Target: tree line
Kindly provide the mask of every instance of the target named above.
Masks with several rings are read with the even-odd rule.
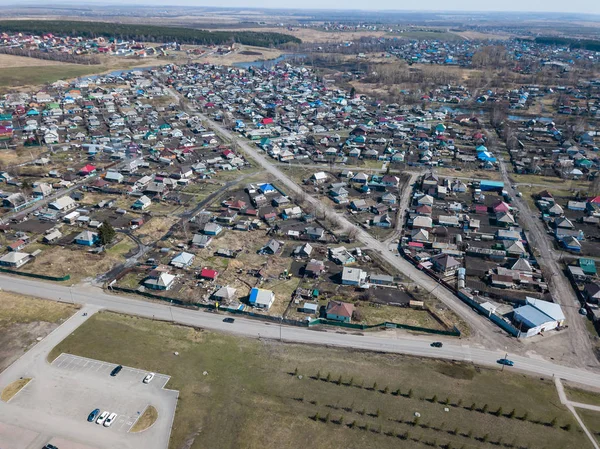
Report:
[[[50,33],[63,36],[79,36],[89,38],[105,37],[146,42],[176,42],[181,44],[214,45],[229,44],[235,42],[242,44],[263,47],[269,47],[289,43],[301,43],[301,40],[293,36],[281,33],[246,31],[210,31],[187,28],[134,24],[124,24],[100,22],[37,20],[5,20],[0,22],[0,31],[5,32],[39,34]]]
[[[89,65],[96,65],[101,63],[99,56],[86,56],[60,52],[48,52],[40,50],[32,50],[15,47],[0,47],[0,54],[28,57],[45,60],[59,61],[69,63]]]
[[[560,37],[549,36],[547,37],[536,37],[534,42],[541,44],[563,46],[567,46],[573,49],[583,49],[593,51],[600,51],[600,40],[584,39],[579,39]]]

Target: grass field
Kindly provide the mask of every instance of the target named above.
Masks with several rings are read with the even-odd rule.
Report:
[[[338,448],[393,448],[413,449],[426,447],[449,448],[491,448],[498,447],[539,449],[550,448],[589,448],[589,443],[569,412],[561,405],[551,380],[530,377],[505,370],[480,368],[470,365],[382,354],[247,339],[102,311],[92,317],[50,353],[50,360],[65,352],[172,375],[167,387],[179,390],[180,396],[170,442],[170,449],[217,448],[241,447],[250,449],[270,447],[284,449],[301,447]],[[415,411],[422,414],[418,421],[413,420]]]
[[[589,431],[596,437],[596,441],[600,443],[600,413],[591,410],[583,409],[577,409],[577,412],[580,417]]]
[[[52,65],[33,67],[26,67],[0,68],[0,88],[9,86],[11,87],[37,85],[54,82],[60,79],[76,78],[81,76],[94,74],[103,71],[102,66],[94,65],[63,64],[61,65]]]
[[[567,386],[565,389],[567,396],[570,401],[600,406],[600,393]]]

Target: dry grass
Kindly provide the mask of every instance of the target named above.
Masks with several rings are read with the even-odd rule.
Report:
[[[3,149],[0,152],[0,165],[4,167],[20,164],[38,159],[40,155],[44,149],[41,147],[34,147],[26,148],[22,147],[15,150],[9,149],[7,150]]]
[[[172,217],[152,217],[149,221],[145,222],[143,226],[135,230],[134,233],[146,245],[159,241],[179,219],[171,216]]]
[[[13,382],[6,387],[5,387],[0,396],[0,399],[5,402],[8,402],[23,388],[33,379],[30,378],[22,378]]]
[[[266,27],[264,28],[236,28],[236,30],[256,31],[267,32],[274,32],[286,34],[299,38],[304,42],[308,43],[315,42],[333,42],[354,41],[359,39],[362,37],[382,37],[387,35],[387,33],[383,31],[367,31],[345,32],[329,32],[318,30],[301,28],[303,29],[272,27],[273,28]],[[232,30],[230,27],[228,30]]]
[[[138,419],[135,423],[129,431],[133,433],[138,433],[148,429],[154,424],[158,417],[158,411],[152,405],[148,405],[144,412]]]
[[[72,249],[55,246],[46,248],[34,261],[25,265],[20,269],[23,271],[59,277],[70,275],[69,284],[75,284],[87,278],[94,278],[106,272],[113,267],[116,263],[123,262],[124,258],[119,254],[108,254],[110,253],[96,254],[88,253],[84,247],[76,248],[74,244]]]
[[[58,61],[46,60],[39,59],[26,57],[22,56],[17,56],[4,54],[0,54],[0,67],[5,68],[30,67],[48,66],[61,65],[66,65],[66,63]]]
[[[442,330],[443,328],[431,315],[427,310],[418,310],[409,308],[392,306],[361,304],[356,308],[362,315],[362,319],[361,323],[371,325],[379,324],[385,322],[389,322]]]
[[[216,64],[231,65],[235,63],[246,62],[250,62],[258,60],[264,60],[275,59],[283,54],[281,50],[263,48],[261,47],[243,46],[239,46],[234,52],[221,56],[215,54],[205,55],[207,56],[201,55],[196,57],[192,57],[192,61],[209,62],[207,63]],[[241,54],[245,51],[246,51],[260,54]]]
[[[15,293],[2,291],[0,305],[0,330],[5,330],[9,325],[20,324],[42,321],[52,323],[58,323],[72,315],[78,307],[73,305],[44,300],[22,295]]]

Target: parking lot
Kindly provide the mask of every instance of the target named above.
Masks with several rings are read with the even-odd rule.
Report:
[[[11,440],[7,437],[1,449],[29,449],[41,443],[40,447],[51,441],[61,441],[61,446],[75,449],[94,447],[100,449],[118,448],[129,449],[147,448],[166,449],[177,402],[177,392],[163,389],[170,377],[157,373],[150,383],[144,385],[143,380],[148,372],[125,366],[115,378],[109,375],[117,365],[62,353],[51,365],[46,365],[43,371],[33,376],[33,380],[9,402],[15,417],[21,415],[26,421],[20,419],[3,423],[13,436]],[[149,404],[158,409],[158,419],[151,428],[139,433],[129,433],[130,429]],[[87,421],[88,413],[97,408],[118,415],[109,428]],[[24,428],[9,427],[12,423]]]

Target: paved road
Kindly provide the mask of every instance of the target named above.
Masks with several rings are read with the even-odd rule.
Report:
[[[566,318],[568,338],[568,342],[572,355],[572,362],[578,366],[600,365],[594,353],[589,333],[585,325],[585,319],[578,312],[581,306],[559,262],[561,252],[554,249],[553,244],[547,233],[544,225],[536,211],[530,211],[527,203],[520,197],[513,195],[513,203],[520,211],[519,219],[527,230],[527,236],[531,247],[537,250],[537,259],[541,267],[545,269],[552,295],[555,301],[561,305]],[[506,188],[511,185],[506,165],[503,159],[499,159],[499,163],[504,183]]]
[[[394,331],[383,331],[364,334],[354,334],[336,331],[324,332],[301,327],[285,326],[253,319],[237,317],[234,324],[223,323],[223,315],[210,312],[188,310],[122,296],[108,294],[97,288],[78,286],[70,288],[65,286],[14,277],[0,275],[0,288],[25,294],[53,300],[69,300],[72,292],[74,302],[85,305],[94,309],[103,308],[121,313],[169,321],[249,337],[276,339],[289,342],[351,348],[471,362],[481,365],[498,366],[495,361],[505,355],[504,350],[491,350],[476,346],[464,344],[461,340],[452,340],[444,344],[443,348],[435,348],[429,347],[434,338],[429,338],[398,334]],[[542,359],[509,354],[509,358],[515,361],[516,368],[532,374],[550,377],[557,376],[569,381],[600,388],[600,375],[583,369],[558,365]],[[61,335],[52,334],[39,344],[53,347],[61,339]],[[82,321],[82,317],[77,316],[69,322],[75,329]],[[65,327],[65,335],[69,333],[69,328]],[[10,372],[12,365],[5,372]]]

